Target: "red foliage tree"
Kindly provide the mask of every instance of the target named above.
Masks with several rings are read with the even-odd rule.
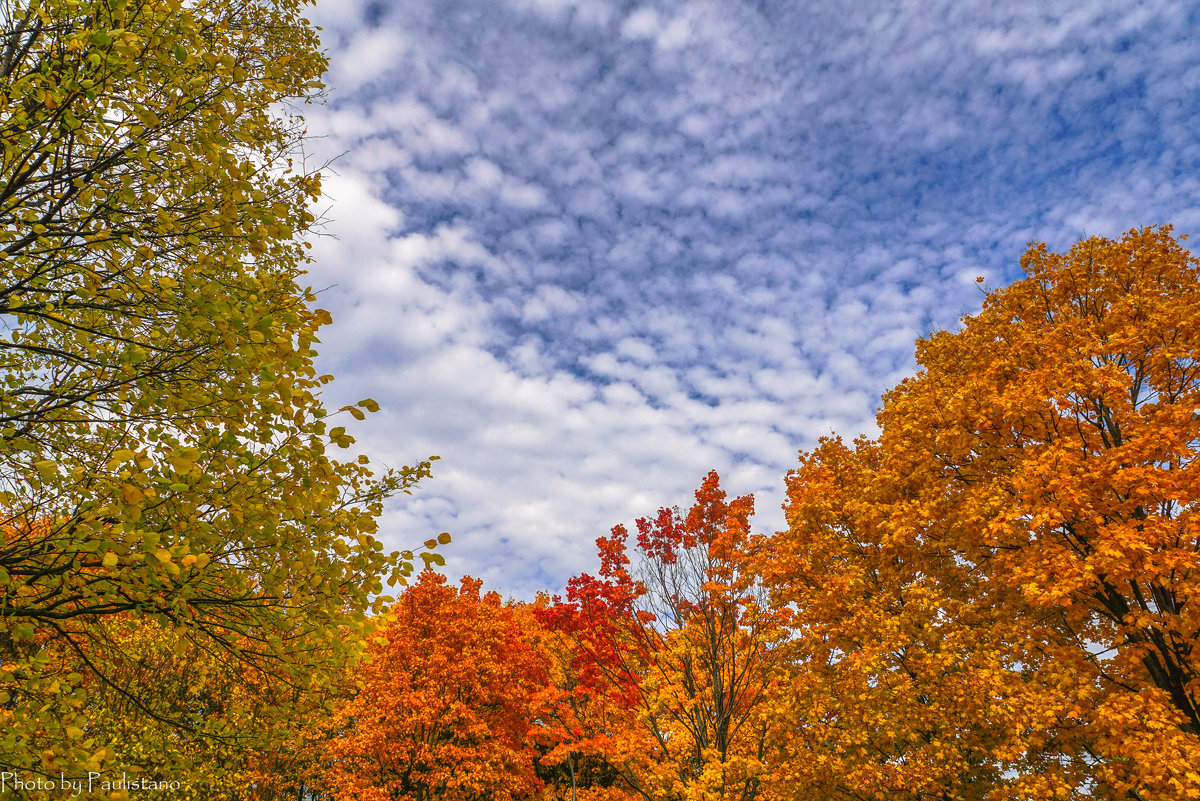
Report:
[[[627,549],[628,532],[619,525],[597,543],[600,560],[598,576],[584,574],[569,580],[566,598],[539,614],[548,627],[564,636],[573,650],[572,674],[576,708],[585,707],[597,718],[579,717],[584,738],[573,747],[598,754],[620,771],[628,787],[648,799],[752,799],[760,794],[765,738],[770,722],[766,704],[776,677],[775,648],[781,633],[774,613],[764,611],[755,577],[741,567],[741,554],[747,547],[753,500],[748,495],[727,502],[716,473],[711,471],[695,495],[696,501],[686,514],[663,508],[656,517],[637,520],[637,566],[632,568]]]

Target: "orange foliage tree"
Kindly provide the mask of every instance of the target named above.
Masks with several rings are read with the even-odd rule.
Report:
[[[781,755],[772,779],[784,797],[811,799],[887,798],[902,801],[991,798],[1010,786],[1013,776],[1089,775],[1086,761],[1065,745],[1076,729],[1057,725],[1070,707],[1059,695],[1037,696],[1048,687],[1066,687],[1076,679],[1078,666],[1049,645],[1057,636],[1049,626],[1030,619],[1016,620],[997,602],[984,576],[949,552],[897,534],[896,505],[903,502],[894,482],[883,480],[880,446],[863,440],[850,447],[831,439],[803,457],[788,481],[787,531],[755,544],[756,557],[793,634],[782,647],[788,666],[787,699],[777,706],[780,719],[771,744]]]
[[[587,709],[576,721],[582,736],[569,747],[600,756],[620,773],[628,789],[647,799],[751,799],[759,797],[766,765],[764,747],[773,720],[765,704],[776,683],[776,647],[781,633],[774,613],[763,609],[755,576],[743,569],[738,555],[746,546],[753,503],[749,495],[727,503],[716,472],[707,475],[688,514],[663,508],[654,519],[639,519],[637,542],[639,565],[631,569],[624,527],[615,526],[610,537],[597,540],[601,563],[598,577],[583,574],[568,582],[567,597],[540,613],[545,624],[565,637],[573,654],[571,669],[572,710]]]
[[[828,693],[829,706],[796,694],[793,729],[832,769],[807,778],[839,786],[844,794],[921,798],[977,797],[1186,799],[1200,797],[1200,636],[1197,507],[1200,481],[1200,266],[1165,227],[1131,231],[1119,240],[1087,238],[1062,255],[1036,245],[1024,257],[1025,279],[989,295],[980,314],[965,319],[961,331],[940,333],[918,343],[919,374],[885,395],[878,442],[827,443],[803,459],[789,486],[789,529],[760,545],[760,565],[781,607],[795,611],[796,633],[810,650],[794,662],[799,684]]]
[[[447,586],[443,577],[427,571],[401,597],[391,613],[392,618],[372,642],[363,661],[351,675],[362,688],[355,697],[337,710],[330,722],[331,737],[324,749],[324,785],[338,799],[429,801],[483,801],[528,798],[543,788],[535,772],[539,741],[547,736],[535,721],[549,717],[548,656],[529,607],[503,603],[496,593],[481,594],[481,581],[464,577],[459,588]]]

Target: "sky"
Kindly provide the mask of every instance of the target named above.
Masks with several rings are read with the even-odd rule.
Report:
[[[398,466],[438,454],[434,478],[390,504],[380,526],[384,543],[399,549],[448,530],[447,574],[480,576],[491,587],[523,599],[595,567],[594,539],[667,505],[686,507],[704,475],[715,468],[730,495],[755,493],[758,531],[781,528],[784,475],[821,436],[872,434],[880,394],[914,371],[914,341],[978,309],[984,294],[1020,277],[1019,257],[1033,240],[1062,250],[1081,237],[1170,222],[1180,234],[1200,229],[1200,5],[1184,2],[904,2],[896,0],[650,0],[322,0],[310,11],[331,61],[324,104],[307,108],[311,164],[329,162],[309,279],[335,323],[323,330],[319,368],[338,377],[326,395],[331,406],[373,397],[383,410],[349,429],[374,463]]]

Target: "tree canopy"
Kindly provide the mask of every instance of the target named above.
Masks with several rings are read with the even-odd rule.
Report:
[[[789,481],[788,528],[766,541],[759,564],[779,603],[795,610],[799,670],[809,697],[796,696],[795,717],[814,733],[817,754],[833,769],[811,777],[823,793],[855,798],[868,791],[920,798],[941,792],[983,798],[1193,798],[1200,795],[1200,749],[1197,591],[1200,572],[1196,511],[1200,480],[1200,265],[1165,227],[1133,230],[1118,240],[1090,237],[1061,254],[1033,245],[1023,259],[1025,278],[989,294],[980,313],[964,319],[961,330],[936,334],[917,343],[919,372],[884,396],[879,439],[848,446],[833,440],[804,455]]]
[[[1195,599],[1199,548],[1195,522],[1200,414],[1200,266],[1167,227],[1133,230],[1118,240],[1088,238],[1061,255],[1036,245],[1025,254],[1025,278],[987,295],[980,313],[917,343],[918,373],[884,395],[877,438],[820,441],[787,477],[786,529],[769,535],[751,533],[752,498],[727,499],[714,472],[704,479],[692,507],[638,520],[634,545],[622,525],[597,541],[599,570],[570,579],[564,598],[542,599],[520,617],[494,599],[490,618],[462,626],[459,604],[479,605],[477,582],[432,604],[433,585],[405,599],[424,621],[447,620],[379,643],[380,661],[360,675],[368,689],[344,706],[324,757],[349,771],[333,793],[337,798],[382,797],[406,769],[385,754],[431,753],[429,716],[464,721],[436,742],[457,751],[429,763],[451,764],[515,798],[539,796],[528,767],[540,748],[542,770],[567,763],[575,782],[556,771],[542,795],[590,799],[995,801],[999,799],[1194,799],[1200,796]],[[448,689],[444,682],[505,672],[540,704],[500,719],[513,700]],[[525,731],[528,741],[508,760],[507,785],[477,745],[482,732]],[[511,622],[514,654],[536,642],[543,670],[488,668],[504,652],[494,627]],[[471,797],[446,786],[428,797]],[[459,699],[450,712],[425,697]],[[374,761],[342,751],[353,742]],[[451,666],[442,651],[465,655]],[[425,797],[410,786],[397,797]]]
[[[67,732],[42,761],[92,758],[75,718],[80,675],[94,675],[148,715],[158,707],[139,695],[152,685],[123,686],[105,663],[106,617],[125,615],[177,630],[193,646],[218,651],[289,681],[305,675],[306,654],[328,654],[328,631],[361,620],[386,580],[412,571],[404,558],[385,552],[373,535],[384,498],[428,475],[429,462],[374,476],[365,457],[338,459],[336,449],[354,441],[337,419],[377,409],[371,400],[330,413],[319,394],[329,379],[313,368],[318,327],[330,320],[301,281],[320,178],[303,159],[304,128],[296,107],[319,90],[325,59],[297,0],[109,0],[6,0],[0,4],[0,530],[0,677],[8,702],[0,764],[30,767],[47,732]]]
[[[502,603],[497,593],[481,593],[481,581],[465,578],[458,589],[447,585],[441,576],[426,571],[391,610],[388,622],[373,639],[365,662],[352,673],[363,689],[339,709],[328,726],[331,736],[325,750],[324,781],[339,798],[471,801],[527,799],[543,786],[535,772],[539,755],[533,744],[542,735],[536,722],[551,716],[550,662],[544,636],[527,606]]]
[[[1134,229],[1118,239],[1087,238],[1062,254],[1036,244],[1023,257],[1024,278],[988,294],[980,312],[917,343],[918,373],[883,395],[878,437],[819,442],[787,477],[786,530],[767,535],[751,533],[752,497],[728,499],[714,472],[703,480],[692,507],[639,520],[634,549],[623,526],[597,541],[600,570],[571,579],[564,597],[522,604],[426,573],[394,603],[383,591],[413,574],[413,552],[386,553],[375,534],[384,501],[430,475],[430,460],[376,474],[365,456],[347,457],[349,421],[379,408],[373,400],[327,410],[315,361],[319,327],[331,321],[303,280],[321,177],[305,160],[302,105],[320,92],[325,59],[299,0],[0,0],[0,767],[6,775],[62,776],[119,767],[139,775],[172,774],[187,797],[502,800],[578,794],[589,801],[815,799],[1200,799],[1200,548],[1200,265],[1168,227]]]

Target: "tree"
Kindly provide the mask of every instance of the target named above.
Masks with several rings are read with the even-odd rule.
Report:
[[[582,673],[586,673],[587,660],[571,637],[547,630],[544,626],[550,694],[547,712],[540,725],[548,739],[539,743],[538,775],[545,785],[543,801],[634,801],[642,797],[630,787],[618,766],[624,762],[614,754],[625,752],[639,744],[637,717],[623,700],[602,692],[594,683],[581,684]],[[539,625],[556,617],[555,603],[547,593],[539,594],[531,609]]]
[[[799,467],[788,476],[787,530],[753,543],[753,559],[792,633],[782,647],[788,677],[777,707],[780,720],[770,744],[781,764],[772,777],[794,799],[854,799],[884,797],[898,801],[957,798],[982,800],[1016,795],[1012,779],[1036,775],[1045,798],[1069,780],[1084,781],[1092,773],[1073,740],[1078,732],[1066,723],[1074,700],[1063,693],[1080,675],[1075,652],[1055,648],[1056,632],[1034,619],[1014,619],[989,589],[985,576],[946,550],[897,529],[898,510],[907,500],[892,476],[884,474],[880,444],[862,439],[851,446],[829,439],[801,457]]]
[[[790,487],[789,529],[768,546],[767,554],[803,553],[771,578],[778,603],[800,605],[801,620],[837,632],[835,663],[866,665],[856,676],[841,670],[842,698],[874,699],[891,686],[911,685],[922,705],[898,717],[882,711],[862,723],[872,741],[910,745],[913,726],[955,735],[942,755],[973,752],[994,797],[1189,798],[1200,796],[1200,746],[1197,590],[1199,585],[1196,504],[1200,486],[1200,266],[1165,227],[1130,231],[1120,239],[1087,238],[1062,255],[1034,245],[1022,260],[1026,278],[988,296],[980,314],[964,319],[962,328],[917,342],[919,373],[884,396],[878,443],[859,443],[852,453],[833,442],[804,457]],[[973,774],[943,762],[934,778],[951,795],[977,795]],[[897,655],[911,643],[916,661],[944,653],[946,662],[935,670],[911,677]],[[959,714],[960,725],[949,729],[939,714]],[[865,662],[868,650],[883,645],[880,661]],[[824,604],[819,598],[840,592],[846,596]]]
[[[550,717],[549,656],[544,647],[544,636],[527,606],[502,603],[497,593],[480,594],[482,582],[465,577],[457,589],[446,584],[444,577],[427,571],[400,598],[368,650],[366,660],[351,673],[361,691],[337,710],[329,725],[330,738],[323,752],[325,784],[338,799],[429,801],[475,801],[531,798],[543,787],[535,772],[539,753],[534,744],[546,735],[537,720]]]
[[[330,653],[328,670],[283,680],[275,673],[232,658],[181,631],[130,614],[108,616],[96,622],[87,643],[90,662],[104,666],[102,671],[85,671],[73,652],[59,654],[64,667],[82,673],[75,726],[62,734],[84,742],[93,758],[87,768],[107,779],[119,778],[122,773],[141,780],[177,783],[171,796],[201,799],[271,798],[274,785],[304,777],[293,759],[305,746],[306,721],[328,715],[322,703],[340,692],[344,670],[335,670],[335,657]]]
[[[767,702],[776,681],[776,646],[782,634],[775,615],[762,607],[755,576],[742,568],[739,555],[747,544],[753,501],[748,495],[727,503],[716,472],[707,475],[687,515],[663,508],[654,519],[638,519],[637,549],[642,562],[634,577],[626,547],[627,531],[618,525],[609,537],[597,540],[601,562],[598,578],[584,574],[569,581],[566,598],[541,615],[548,626],[566,636],[575,649],[574,693],[586,701],[612,709],[604,719],[616,725],[608,731],[591,729],[575,748],[594,751],[619,770],[627,785],[646,799],[753,799],[759,797],[767,765],[764,742],[772,724]]]
[[[322,632],[362,618],[384,578],[412,570],[401,557],[385,554],[372,535],[386,495],[409,488],[429,471],[429,462],[374,477],[364,459],[339,461],[328,450],[354,441],[321,404],[320,389],[329,379],[313,370],[317,328],[330,319],[299,281],[306,259],[301,238],[314,222],[307,203],[319,193],[319,178],[303,164],[301,120],[286,105],[316,92],[325,61],[297,0],[108,0],[3,0],[0,4],[0,527],[0,684],[15,709],[54,685],[59,701],[40,705],[2,738],[0,766],[37,767],[36,735],[70,712],[73,682],[46,678],[47,653],[66,650],[114,691],[121,687],[93,658],[89,643],[102,617],[133,613],[255,667],[298,677],[314,667],[304,654],[323,654]],[[341,411],[357,418],[377,405],[368,400]]]

